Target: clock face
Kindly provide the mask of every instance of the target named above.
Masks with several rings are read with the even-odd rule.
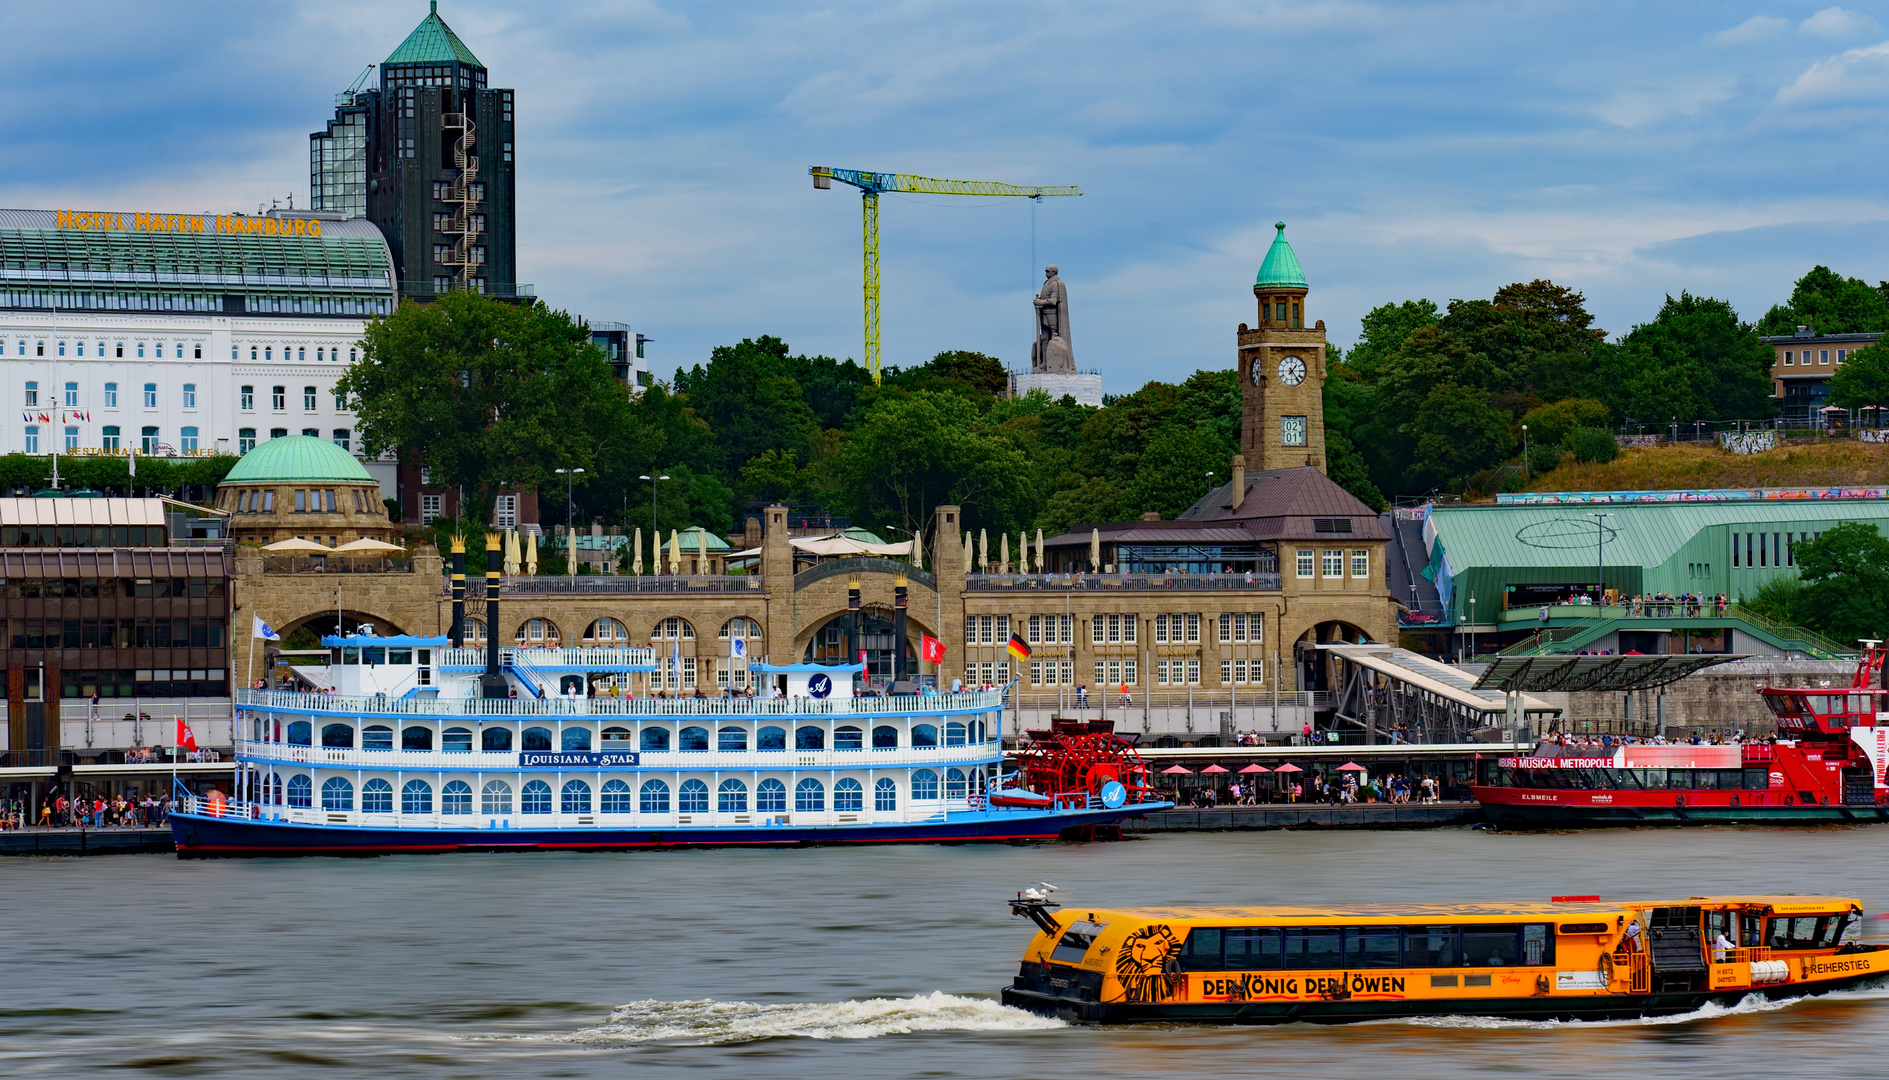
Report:
[[[1278,367],[1279,378],[1286,386],[1298,386],[1304,379],[1307,371],[1304,361],[1296,356],[1288,356],[1280,361]]]

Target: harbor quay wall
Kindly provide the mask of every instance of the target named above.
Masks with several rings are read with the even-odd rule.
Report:
[[[1479,804],[1472,802],[1447,802],[1431,804],[1378,804],[1339,806],[1301,804],[1249,807],[1229,807],[1204,810],[1181,807],[1123,820],[1122,828],[1125,833],[1270,830],[1287,829],[1359,829],[1430,828],[1473,824],[1485,820]]]

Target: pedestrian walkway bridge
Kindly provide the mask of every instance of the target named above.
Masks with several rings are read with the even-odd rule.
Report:
[[[1463,743],[1483,740],[1520,738],[1519,729],[1541,730],[1562,711],[1538,697],[1516,691],[1479,687],[1475,673],[1407,649],[1371,644],[1321,644],[1316,647],[1338,665],[1335,719],[1339,725],[1362,728],[1367,744],[1401,740],[1416,743]]]

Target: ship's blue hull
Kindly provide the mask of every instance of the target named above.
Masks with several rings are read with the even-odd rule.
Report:
[[[184,813],[171,815],[172,834],[179,857],[222,857],[313,855],[348,856],[465,851],[606,850],[668,847],[777,846],[865,843],[949,843],[1054,840],[1071,831],[1114,825],[1123,819],[1167,808],[1171,803],[1151,803],[1111,810],[1011,811],[964,812],[939,821],[876,825],[736,827],[516,829],[424,829],[308,824]]]

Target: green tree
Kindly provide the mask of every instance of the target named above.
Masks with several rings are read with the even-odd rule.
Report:
[[[1832,526],[1815,539],[1801,543],[1794,549],[1804,587],[1800,610],[1807,618],[1807,625],[1840,642],[1889,638],[1889,542],[1875,526],[1858,522],[1844,522]]]
[[[799,460],[806,460],[819,424],[794,374],[797,367],[785,342],[770,335],[712,349],[709,362],[677,375],[677,390],[686,396],[689,405],[714,431],[716,444],[715,466],[726,481],[736,481],[744,464],[766,449],[793,453]]]
[[[974,406],[961,395],[922,391],[902,397],[888,397],[877,402],[864,414],[834,458],[835,480],[862,519],[896,524],[907,531],[928,527],[937,505],[960,504],[967,528],[982,526],[1005,530],[1022,524],[1021,512],[1028,507],[1028,460],[1004,439],[988,430]]]
[[[1497,464],[1509,456],[1515,443],[1507,416],[1492,403],[1488,394],[1471,387],[1444,385],[1432,391],[1418,411],[1410,426],[1416,437],[1416,458],[1411,467],[1411,476],[1418,491],[1437,484],[1463,486],[1471,476]]]
[[[1578,427],[1569,431],[1563,441],[1563,447],[1578,463],[1587,464],[1605,463],[1615,460],[1619,453],[1618,444],[1610,432],[1602,428],[1588,427]]]
[[[1759,340],[1754,327],[1741,322],[1729,302],[1682,292],[1677,299],[1669,295],[1652,322],[1635,326],[1616,347],[1602,350],[1590,381],[1592,393],[1622,417],[1631,416],[1652,424],[1697,420],[1709,421],[1761,417],[1770,410],[1772,351]]]
[[[1830,382],[1830,404],[1845,408],[1862,408],[1866,406],[1889,406],[1889,348],[1879,343],[1866,346],[1851,353],[1847,361],[1836,367]]]
[[[1889,331],[1889,302],[1884,295],[1889,289],[1889,283],[1874,288],[1858,278],[1846,278],[1824,266],[1818,264],[1796,283],[1788,303],[1771,308],[1759,322],[1759,333],[1769,336],[1793,334],[1798,325],[1808,326],[1821,334]]]
[[[1521,419],[1528,427],[1528,435],[1531,446],[1553,447],[1561,445],[1569,432],[1580,427],[1607,427],[1612,413],[1606,405],[1587,399],[1571,398],[1530,409]]]
[[[800,465],[793,450],[784,451],[770,448],[750,459],[741,469],[739,490],[743,498],[750,502],[775,503],[798,497],[814,489],[818,482],[813,470]]]
[[[1346,363],[1366,374],[1373,373],[1386,357],[1399,350],[1416,330],[1437,325],[1440,315],[1435,303],[1427,299],[1421,299],[1381,305],[1367,313],[1362,319],[1360,340],[1349,352]]]

